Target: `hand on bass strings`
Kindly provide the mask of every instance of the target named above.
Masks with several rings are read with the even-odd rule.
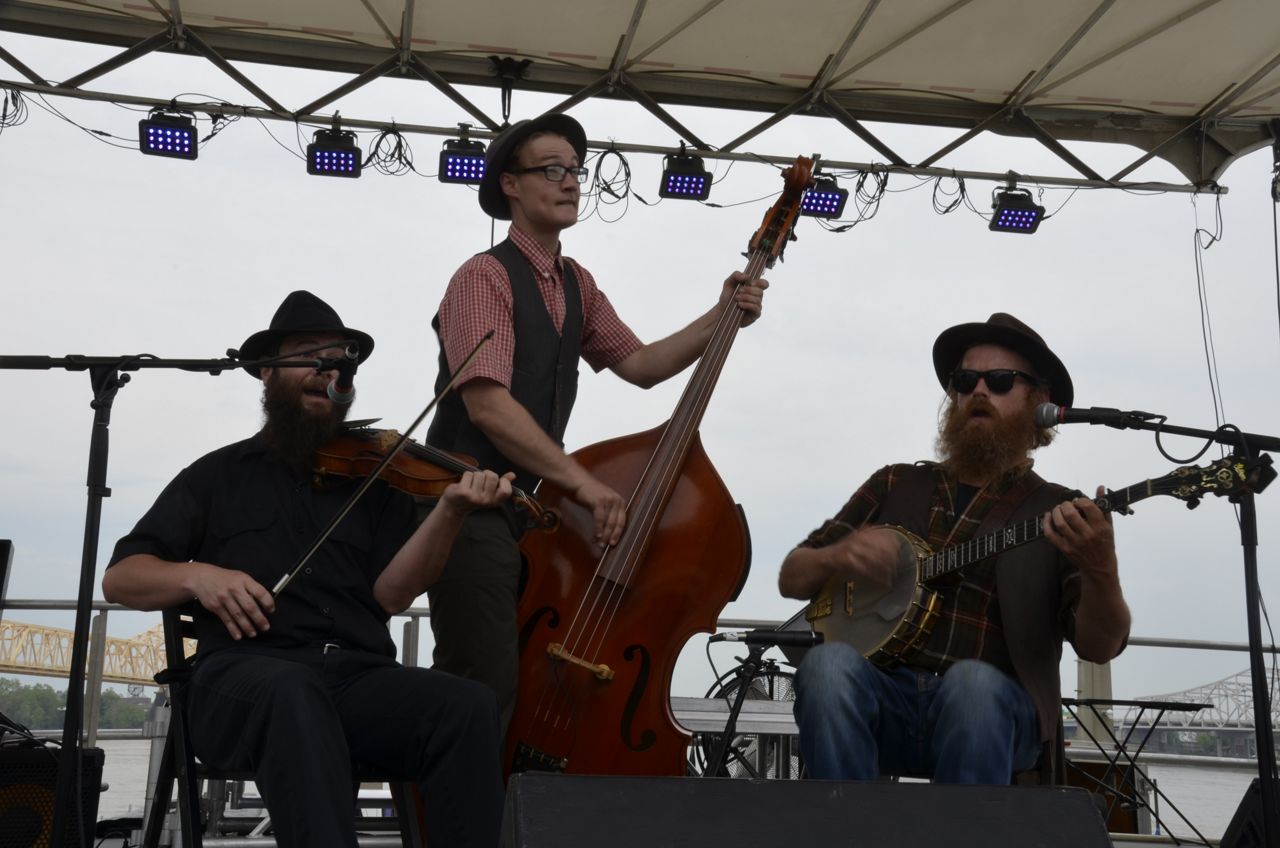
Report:
[[[573,491],[572,498],[578,503],[592,511],[594,524],[596,543],[601,546],[616,545],[620,539],[626,523],[626,504],[621,495],[592,476],[587,475],[585,480]]]
[[[271,628],[267,616],[275,612],[275,603],[270,591],[244,572],[206,563],[193,562],[189,565],[197,571],[192,582],[196,600],[206,609],[220,619],[233,639],[251,638]]]
[[[722,306],[732,298],[743,312],[741,326],[745,327],[755,322],[761,315],[764,291],[770,284],[763,278],[752,280],[742,271],[736,271],[725,280],[720,299]]]

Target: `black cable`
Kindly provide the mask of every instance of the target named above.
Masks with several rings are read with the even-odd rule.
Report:
[[[120,137],[106,131],[93,129],[82,125],[70,118],[48,102],[43,95],[37,95],[37,106],[80,130],[94,139],[109,146],[124,149],[137,150],[137,139]],[[129,144],[118,144],[117,141],[127,141]]]
[[[285,143],[276,138],[269,128],[266,122],[260,118],[255,118],[261,127],[276,144],[297,158],[305,161],[306,157],[305,154],[296,149],[288,147]]]
[[[3,103],[0,107],[0,134],[7,128],[19,126],[26,122],[29,116],[29,112],[26,101],[21,92],[16,90],[10,91],[6,90]]]
[[[1280,328],[1280,224],[1277,219],[1278,215],[1277,211],[1277,207],[1280,203],[1273,202],[1272,208],[1273,228],[1273,258],[1275,270],[1277,302],[1277,314],[1278,328]]]
[[[587,202],[579,216],[580,221],[595,216],[605,223],[617,223],[628,211],[631,197],[647,206],[657,206],[656,202],[650,202],[634,191],[632,174],[629,162],[625,155],[614,147],[609,147],[587,160],[595,162],[589,188],[584,194]],[[606,214],[606,208],[620,205],[620,210],[615,213]]]
[[[945,177],[940,176],[933,180],[934,184],[931,200],[935,213],[942,215],[949,214],[961,206],[967,200],[967,191],[965,182],[963,178],[953,174],[950,179],[955,181],[955,191],[948,192],[943,187],[943,181]],[[940,201],[940,196],[953,198],[944,203]]]
[[[1193,250],[1203,343],[1213,405],[1216,426],[1221,426],[1225,413],[1221,392],[1221,387],[1216,360],[1216,349],[1214,343],[1209,305],[1203,265],[1203,254],[1222,238],[1223,230],[1223,221],[1221,212],[1220,195],[1215,195],[1215,214],[1216,232],[1210,232],[1199,225],[1198,208],[1195,203],[1196,196],[1192,195],[1193,208],[1196,212],[1196,226],[1193,236]]]
[[[417,171],[413,164],[413,152],[409,143],[393,124],[390,128],[382,130],[376,135],[365,156],[364,167],[372,166],[377,171],[388,176],[400,176],[411,172],[420,176],[427,176]]]

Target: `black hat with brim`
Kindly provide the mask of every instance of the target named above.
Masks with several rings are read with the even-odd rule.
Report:
[[[273,356],[277,353],[280,342],[288,336],[303,333],[321,333],[342,335],[344,339],[356,343],[358,347],[357,364],[362,363],[368,358],[374,348],[374,340],[368,334],[345,326],[335,310],[317,296],[305,290],[298,290],[289,294],[274,314],[268,329],[254,333],[239,347],[239,358],[250,362]],[[243,366],[244,370],[256,378],[261,379],[260,368],[251,366]]]
[[[951,373],[959,364],[968,348],[982,344],[993,344],[1013,350],[1025,357],[1031,364],[1037,375],[1049,383],[1050,401],[1061,406],[1071,406],[1073,399],[1073,385],[1069,373],[1061,361],[1048,347],[1040,335],[1015,317],[1006,313],[995,313],[985,322],[966,323],[949,328],[940,334],[933,347],[933,360],[936,374],[944,389],[949,387]]]
[[[509,202],[501,187],[500,179],[513,153],[525,139],[536,133],[549,132],[564,137],[571,145],[578,157],[580,165],[585,159],[587,149],[586,134],[580,123],[571,117],[560,113],[546,113],[536,118],[519,121],[507,128],[491,142],[486,153],[484,173],[479,188],[479,200],[481,208],[491,217],[502,220],[511,220],[511,211]]]

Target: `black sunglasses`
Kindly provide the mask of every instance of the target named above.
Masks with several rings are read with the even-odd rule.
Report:
[[[967,394],[975,390],[979,381],[982,380],[993,394],[1002,395],[1012,390],[1016,378],[1021,377],[1036,387],[1045,385],[1045,381],[1030,373],[1012,369],[997,369],[982,371],[967,369],[957,369],[950,374],[950,384],[958,393]]]

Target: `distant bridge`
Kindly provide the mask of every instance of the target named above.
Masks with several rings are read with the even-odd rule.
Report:
[[[1251,672],[1247,669],[1226,678],[1177,693],[1144,696],[1135,700],[1143,701],[1209,703],[1211,707],[1195,712],[1167,712],[1161,720],[1161,727],[1169,730],[1216,729],[1255,729]],[[1132,708],[1114,709],[1112,717],[1118,726],[1130,726],[1137,715],[1139,709]],[[1280,726],[1280,704],[1273,703],[1271,721],[1273,727]],[[1274,691],[1276,679],[1269,667],[1266,672],[1268,689]],[[1139,726],[1148,724],[1152,717],[1149,711]]]
[[[64,679],[68,678],[72,649],[73,631],[0,619],[0,673],[7,673],[53,677]],[[107,682],[156,686],[153,676],[167,665],[164,652],[162,626],[156,626],[132,638],[106,638],[105,643],[104,665],[102,679]]]

